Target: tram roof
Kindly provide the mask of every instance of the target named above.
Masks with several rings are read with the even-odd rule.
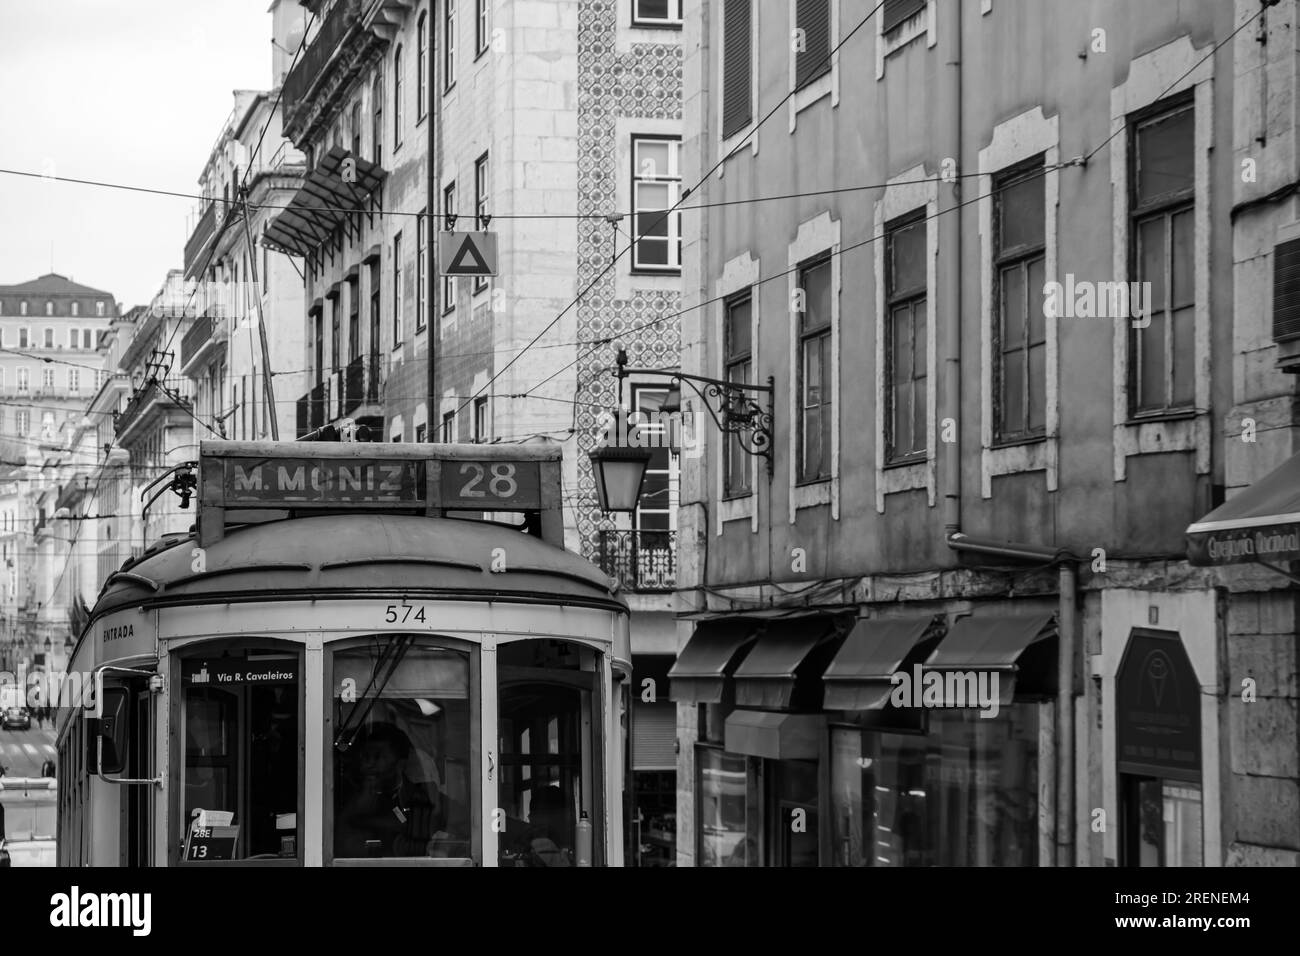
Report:
[[[276,597],[358,595],[368,593],[404,593],[452,599],[498,600],[595,605],[626,610],[614,580],[577,555],[510,528],[480,521],[390,514],[334,514],[272,521],[238,528],[204,548],[202,572],[195,572],[195,535],[182,536],[152,550],[108,577],[91,618],[130,606],[145,604],[200,604],[235,599],[270,600]],[[494,557],[504,562],[504,570],[492,571]]]

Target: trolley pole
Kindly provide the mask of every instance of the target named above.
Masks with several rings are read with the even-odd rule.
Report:
[[[279,441],[278,410],[275,401],[272,373],[257,265],[256,248],[252,238],[247,197],[248,193],[247,185],[241,185],[240,194],[246,238],[249,255],[249,264],[252,277],[254,298],[257,312],[257,324],[264,367],[264,399],[269,412],[271,438],[275,441]]]

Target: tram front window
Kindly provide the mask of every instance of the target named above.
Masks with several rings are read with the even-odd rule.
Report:
[[[182,698],[180,738],[184,748],[183,814],[181,820],[182,859],[188,862],[266,858],[298,858],[298,835],[300,723],[300,659],[296,652],[263,648],[233,647],[181,660]]]
[[[333,718],[333,856],[337,859],[376,858],[431,858],[470,859],[471,795],[469,653],[431,644],[414,635],[386,634],[333,652]]]

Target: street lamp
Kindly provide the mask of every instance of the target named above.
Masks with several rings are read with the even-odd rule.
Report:
[[[619,349],[616,359],[620,409],[623,401],[623,381],[628,375],[664,377],[672,384],[659,410],[669,415],[681,410],[681,383],[686,382],[699,397],[720,431],[737,437],[739,448],[748,454],[766,459],[769,482],[774,474],[772,457],[774,377],[769,376],[766,386],[734,382],[683,373],[673,369],[629,369],[627,351]],[[633,488],[639,496],[645,465],[651,455],[648,449],[602,448],[591,454],[602,509],[606,511],[635,511],[635,497],[629,505],[627,496]],[[760,405],[757,398],[767,396],[767,408]]]
[[[606,512],[635,512],[640,495],[646,470],[653,455],[648,448],[627,448],[603,446],[590,454],[601,509]]]

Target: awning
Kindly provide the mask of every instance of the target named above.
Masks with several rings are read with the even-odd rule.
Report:
[[[834,627],[835,619],[828,615],[817,614],[788,620],[768,622],[753,649],[735,671],[736,706],[780,709],[790,707],[795,688],[796,672],[816,646],[837,632]]]
[[[724,742],[726,752],[777,760],[800,759],[818,759],[820,752],[820,745],[826,729],[826,717],[822,714],[785,714],[751,710],[735,710],[726,718]]]
[[[921,702],[924,691],[930,689],[928,673],[936,673],[942,676],[942,705],[948,707],[980,707],[980,695],[995,696],[1004,705],[1012,703],[1023,657],[1033,646],[1046,647],[1046,641],[1056,635],[1055,616],[1050,614],[1019,616],[969,616],[958,619],[921,669],[916,667],[910,680],[913,699]],[[923,706],[935,706],[926,697]],[[995,675],[997,695],[992,693]],[[914,687],[919,677],[923,687]]]
[[[923,638],[933,627],[934,619],[930,617],[897,620],[859,619],[823,676],[825,691],[824,709],[847,711],[877,710],[885,707],[893,689],[893,676],[914,653]]]
[[[1296,455],[1188,527],[1186,533],[1188,559],[1192,565],[1222,565],[1250,562],[1280,562],[1300,559],[1300,455]]]
[[[752,624],[733,620],[702,622],[696,629],[668,673],[670,699],[680,703],[722,703],[725,680],[744,650],[750,646],[756,637],[756,629]]]
[[[273,219],[260,240],[264,246],[295,256],[308,256],[332,236],[336,228],[351,214],[365,211],[367,201],[387,176],[387,172],[376,164],[352,155],[340,146],[334,146],[305,177],[303,184],[294,195],[286,209]],[[354,163],[355,169],[344,169],[345,160]]]

